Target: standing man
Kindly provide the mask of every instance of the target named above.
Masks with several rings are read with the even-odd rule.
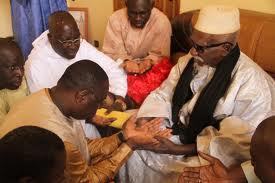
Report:
[[[153,90],[158,87],[161,83],[168,75],[171,68],[170,62],[166,58],[170,56],[170,49],[171,27],[169,20],[164,14],[154,7],[154,0],[125,0],[126,8],[116,11],[109,19],[106,30],[103,46],[103,52],[119,62],[122,62],[125,70],[128,74],[128,94],[137,104],[141,104],[147,95]]]

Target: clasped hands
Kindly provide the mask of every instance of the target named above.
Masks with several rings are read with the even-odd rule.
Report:
[[[133,150],[138,149],[146,149],[147,147],[156,145],[160,143],[157,138],[166,138],[164,139],[171,137],[171,130],[169,129],[162,129],[161,127],[163,123],[163,119],[161,118],[156,118],[152,120],[143,121],[143,123],[139,125],[137,123],[136,115],[133,115],[123,126],[123,132],[126,142]]]
[[[132,60],[128,60],[124,61],[124,64],[123,62],[122,66],[127,73],[134,74],[142,74],[149,70],[153,65],[152,60],[150,59],[143,59],[145,60],[136,61]]]

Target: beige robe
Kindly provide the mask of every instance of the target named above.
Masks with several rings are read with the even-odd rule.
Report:
[[[12,130],[22,126],[37,126],[51,131],[58,135],[63,140],[66,151],[66,175],[70,183],[97,183],[106,182],[113,179],[119,169],[132,153],[131,148],[126,144],[121,143],[116,134],[109,137],[91,140],[86,140],[80,121],[63,115],[63,114],[53,102],[49,94],[48,89],[43,89],[27,97],[11,109],[4,122],[0,126],[0,138]]]
[[[119,59],[123,60],[128,59],[130,60],[146,58],[158,61],[160,57],[165,56],[170,57],[170,48],[171,26],[169,21],[167,17],[161,12],[157,9],[153,8],[149,19],[144,28],[141,29],[133,28],[128,19],[127,10],[128,9],[124,8],[113,13],[109,19],[106,30],[105,35],[102,51],[113,59],[115,60]]]

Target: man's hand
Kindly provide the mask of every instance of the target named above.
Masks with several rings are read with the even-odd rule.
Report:
[[[109,114],[113,111],[123,111],[123,107],[121,103],[115,102],[110,106],[106,107],[106,110],[105,115],[108,115]]]
[[[142,74],[150,69],[151,69],[152,66],[151,59],[146,59],[141,61],[140,60],[139,67],[139,74]]]
[[[156,118],[143,124],[138,127],[137,128],[136,121],[136,115],[134,115],[124,124],[123,129],[124,136],[127,141],[128,145],[129,145],[134,149],[142,149],[143,144],[144,145],[151,145],[156,144],[158,143],[157,139],[154,138],[154,136],[160,136],[165,137],[167,138],[171,136],[171,130],[169,129],[162,130],[160,127],[162,124],[162,119],[160,118]]]
[[[138,74],[139,72],[139,66],[137,62],[136,61],[129,60],[125,61],[122,65],[122,66],[126,72],[132,74],[130,73],[134,74]]]
[[[115,118],[107,118],[96,115],[95,115],[90,122],[95,125],[100,126],[105,126],[109,125],[117,119]]]
[[[174,152],[178,145],[174,144],[173,142],[166,138],[159,136],[155,136],[154,138],[160,143],[157,143],[153,145],[144,147],[147,151],[148,150],[158,153],[167,154],[171,154],[169,153]]]
[[[199,183],[197,182],[204,183],[239,183],[243,182],[243,176],[241,179],[237,174],[233,175],[221,162],[221,161],[213,157],[208,155],[201,152],[199,152],[199,155],[204,159],[208,161],[209,161],[210,165],[203,166],[199,167],[190,167],[184,168],[184,172],[182,174],[179,178],[178,183]]]

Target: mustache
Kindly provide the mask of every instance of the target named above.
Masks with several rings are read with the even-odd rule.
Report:
[[[202,58],[198,56],[197,56],[192,57],[196,60],[194,61],[198,61],[204,63],[206,62],[202,59]]]

